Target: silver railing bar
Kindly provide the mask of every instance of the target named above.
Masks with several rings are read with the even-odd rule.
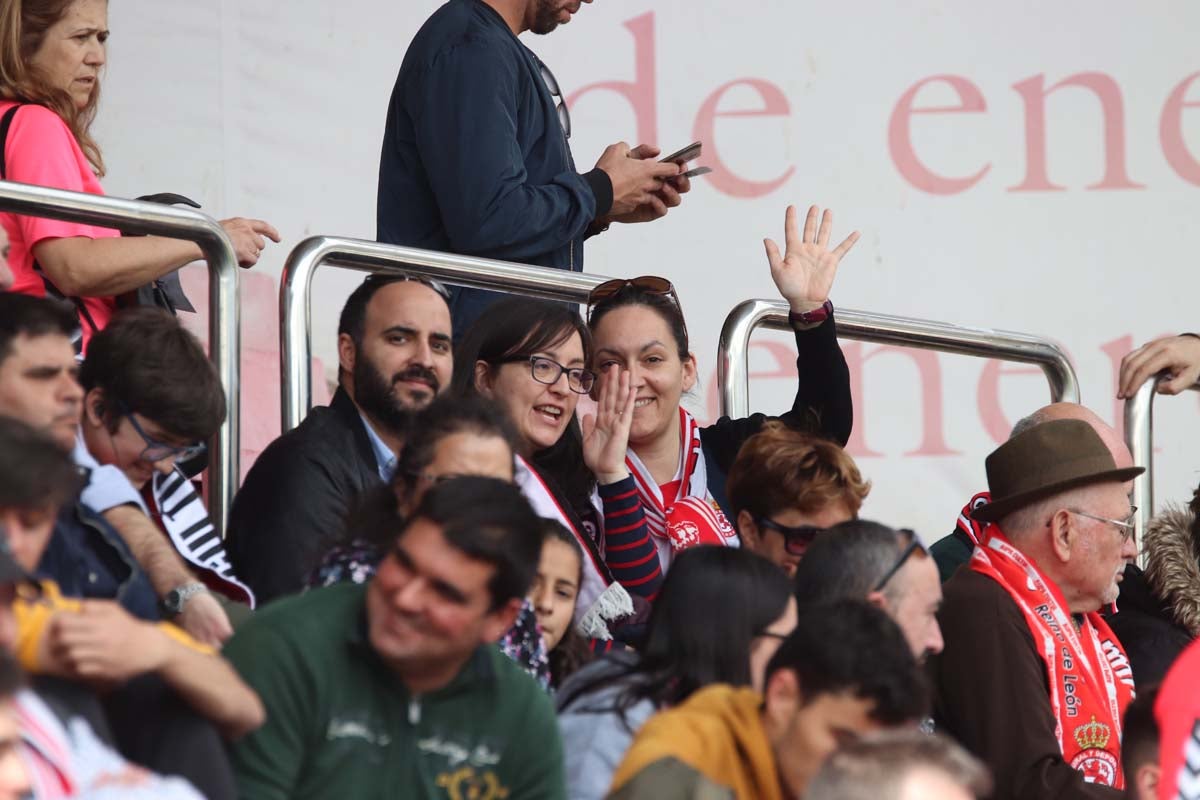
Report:
[[[1052,402],[1079,402],[1079,385],[1074,369],[1062,348],[1048,339],[1022,333],[957,326],[939,322],[844,309],[838,309],[835,314],[839,338],[849,339],[1032,364],[1041,367],[1049,383]],[[722,328],[718,347],[717,376],[721,414],[736,418],[749,416],[749,341],[754,331],[760,327],[791,331],[788,321],[788,306],[785,302],[756,299],[742,302],[731,311]]]
[[[1134,520],[1136,540],[1139,546],[1139,564],[1144,567],[1144,554],[1142,550],[1143,534],[1155,511],[1154,494],[1153,410],[1156,384],[1164,373],[1147,379],[1133,396],[1126,399],[1124,406],[1125,439],[1133,458],[1134,465],[1146,467],[1146,471],[1134,479],[1131,502],[1138,510]],[[1200,390],[1200,382],[1191,386],[1190,390]]]
[[[453,284],[547,299],[584,303],[592,289],[610,278],[567,271],[384,244],[365,240],[320,236],[314,236],[301,241],[288,256],[281,277],[280,296],[281,418],[283,432],[296,427],[310,411],[312,399],[311,352],[311,295],[313,274],[323,265],[376,273],[417,276]]]
[[[0,210],[20,214],[121,229],[131,233],[154,235],[192,241],[200,246],[209,269],[209,349],[226,394],[227,418],[211,443],[212,456],[209,466],[209,510],[217,533],[222,535],[239,479],[240,373],[240,328],[238,298],[238,267],[233,247],[219,222],[198,211],[159,204],[72,192],[32,185],[0,181]]]

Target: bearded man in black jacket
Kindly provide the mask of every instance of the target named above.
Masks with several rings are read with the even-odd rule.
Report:
[[[338,328],[339,386],[329,406],[314,408],[297,428],[280,436],[260,455],[237,494],[229,520],[226,547],[237,574],[253,589],[260,603],[301,590],[320,556],[322,547],[339,535],[354,498],[364,490],[390,480],[409,420],[449,384],[452,371],[451,324],[445,291],[440,285],[398,277],[371,277],[352,294],[343,308]]]

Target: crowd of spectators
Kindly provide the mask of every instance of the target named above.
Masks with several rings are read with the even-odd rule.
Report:
[[[0,212],[0,798],[153,798],[714,798],[1006,800],[1200,798],[1200,489],[1188,507],[1168,509],[1135,541],[1130,481],[1142,472],[1116,432],[1087,407],[1063,402],[1034,411],[984,460],[988,486],[965,504],[950,535],[940,539],[859,517],[872,485],[847,452],[854,405],[830,293],[857,232],[834,245],[831,211],[785,212],[785,246],[764,242],[770,276],[791,313],[798,376],[791,408],[703,425],[683,406],[698,377],[684,311],[672,283],[653,274],[604,282],[577,306],[444,287],[421,277],[384,274],[367,277],[340,310],[337,392],[259,455],[236,496],[223,540],[202,497],[207,445],[227,418],[225,390],[201,345],[174,316],[188,307],[175,271],[201,255],[195,244]],[[653,222],[683,203],[694,175],[649,144],[609,146],[590,172],[577,173],[569,146],[570,116],[553,73],[517,37],[549,33],[580,10],[577,0],[448,0],[413,37],[391,96],[380,164],[378,233],[381,241],[580,271],[584,241],[619,223]],[[108,33],[106,0],[0,0],[0,178],[99,195],[105,163],[92,133]],[[1148,342],[1122,362],[1119,397],[1161,374],[1160,392],[1181,392],[1200,377],[1200,338],[1186,335]],[[258,219],[221,222],[245,268],[278,232]]]

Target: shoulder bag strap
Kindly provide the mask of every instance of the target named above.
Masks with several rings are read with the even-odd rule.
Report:
[[[22,105],[18,104],[11,107],[0,119],[0,179],[7,180],[6,159],[5,154],[6,146],[9,130],[16,113]]]

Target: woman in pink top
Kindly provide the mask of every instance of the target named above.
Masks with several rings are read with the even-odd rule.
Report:
[[[101,151],[89,132],[96,113],[107,38],[107,0],[0,0],[0,129],[8,122],[0,163],[0,175],[6,180],[103,195],[98,178],[105,174]],[[114,297],[157,279],[203,256],[198,246],[191,242],[153,236],[122,239],[116,230],[0,212],[11,243],[10,263],[14,276],[13,291],[43,296],[49,287],[77,302],[85,346],[91,334],[105,326],[115,306]],[[233,243],[240,266],[253,267],[266,243],[264,237],[280,241],[273,226],[260,220],[234,218],[221,223]]]

